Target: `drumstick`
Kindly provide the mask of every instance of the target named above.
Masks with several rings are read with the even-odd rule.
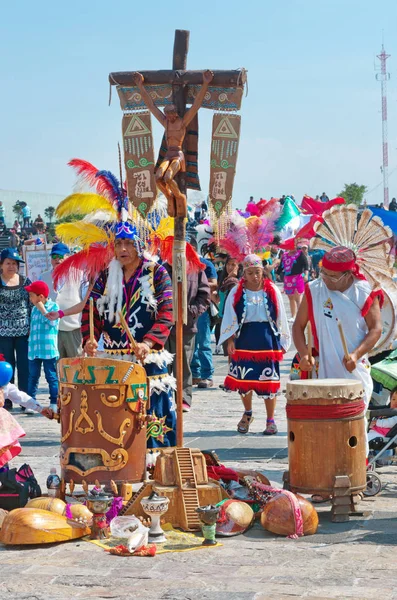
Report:
[[[94,298],[90,297],[89,302],[89,332],[90,342],[93,343],[94,341],[94,310],[93,299]]]
[[[344,357],[346,360],[350,360],[350,354],[348,350],[347,344],[343,328],[342,322],[338,320],[337,324],[338,324],[339,331],[342,344],[344,353]]]
[[[119,311],[119,316],[120,322],[122,326],[126,333],[131,345],[131,350],[134,351],[136,347],[137,344],[129,328],[125,318],[121,311]]]
[[[307,325],[307,337],[308,353],[308,357],[311,365],[312,357],[313,343],[311,322],[309,321]],[[309,379],[313,378],[312,377],[312,369],[311,369],[308,374]]]

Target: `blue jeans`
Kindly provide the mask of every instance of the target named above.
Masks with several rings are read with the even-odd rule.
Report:
[[[4,359],[11,364],[14,374],[10,382],[14,384],[15,374],[15,367],[17,368],[18,380],[18,389],[26,393],[28,392],[28,374],[29,370],[28,361],[28,336],[20,336],[16,337],[0,337],[0,354],[4,354]]]
[[[197,324],[198,331],[196,335],[194,354],[191,363],[191,369],[193,378],[202,379],[212,379],[214,371],[211,344],[211,338],[210,319],[209,312],[207,311],[199,317]]]
[[[57,403],[58,393],[58,381],[56,365],[57,365],[57,358],[49,359],[40,359],[38,358],[33,360],[29,360],[29,378],[28,393],[32,398],[36,399],[37,390],[41,373],[41,367],[43,363],[46,380],[49,386],[50,399],[50,403],[54,404]]]

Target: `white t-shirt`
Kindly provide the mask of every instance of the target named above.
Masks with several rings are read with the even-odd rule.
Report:
[[[83,290],[85,286],[83,273],[82,271],[80,280],[70,281],[60,283],[58,288],[55,292],[53,282],[53,269],[42,273],[39,280],[46,282],[50,290],[50,298],[56,302],[61,310],[65,310],[77,304],[83,300]],[[75,315],[67,316],[60,319],[59,330],[62,331],[72,331],[81,328],[81,313]]]

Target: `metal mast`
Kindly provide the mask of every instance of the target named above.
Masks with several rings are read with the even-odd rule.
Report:
[[[387,82],[390,78],[390,74],[386,72],[386,62],[390,55],[386,54],[383,43],[382,46],[382,53],[376,57],[380,60],[380,73],[376,73],[376,79],[381,82],[382,108],[382,135],[383,157],[383,166],[382,170],[383,174],[384,200],[384,208],[388,208],[389,204],[388,170],[388,138],[387,115]]]

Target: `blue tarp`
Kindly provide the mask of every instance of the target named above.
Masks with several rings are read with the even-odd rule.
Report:
[[[397,233],[397,212],[391,212],[383,209],[377,208],[370,206],[367,207],[372,211],[374,215],[380,217],[385,225],[390,227],[395,235]]]

